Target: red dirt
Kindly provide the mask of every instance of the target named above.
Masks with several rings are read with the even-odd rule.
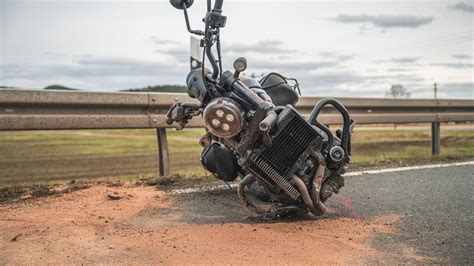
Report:
[[[392,233],[394,229],[390,226],[400,218],[394,215],[384,216],[369,222],[350,218],[322,219],[311,221],[249,224],[245,223],[209,224],[178,224],[164,214],[161,221],[145,224],[147,213],[160,208],[172,208],[173,205],[164,192],[151,187],[128,187],[108,188],[101,185],[64,195],[0,205],[0,264],[65,264],[130,263],[149,264],[154,263],[177,264],[189,263],[212,264],[285,264],[352,263],[363,262],[368,258],[375,258],[384,255],[369,245],[370,239],[376,233]],[[107,200],[108,189],[126,196],[119,200]]]

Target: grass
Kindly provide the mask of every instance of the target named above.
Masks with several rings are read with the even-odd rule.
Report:
[[[353,148],[353,165],[359,168],[372,167],[380,165],[400,165],[436,161],[451,160],[474,157],[474,131],[462,130],[451,130],[442,132],[441,146],[441,156],[437,158],[431,157],[431,136],[429,130],[371,130],[358,132],[354,135]]]
[[[16,132],[0,132],[0,187],[61,183],[85,179],[128,179],[133,180],[156,177],[158,164],[155,130],[81,130],[79,131],[38,131]],[[474,157],[474,130],[450,130],[442,131],[442,141],[441,156],[435,159],[431,157],[430,144],[430,127],[421,127],[415,130],[371,129],[358,129],[353,138],[353,159],[351,170],[382,165],[399,165],[468,158]],[[204,130],[186,130],[178,132],[169,129],[168,134],[172,175],[194,180],[198,178],[212,178],[200,165],[199,157],[202,150],[197,143]]]

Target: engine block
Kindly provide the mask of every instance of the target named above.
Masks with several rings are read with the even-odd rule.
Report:
[[[282,188],[291,198],[296,199],[301,195],[288,181],[293,175],[290,171],[292,167],[302,155],[309,151],[309,149],[314,148],[320,144],[323,138],[313,127],[291,107],[285,107],[279,114],[276,125],[276,131],[271,135],[272,143],[271,147],[265,147],[261,150],[250,155],[250,164],[248,168],[251,173],[255,175],[268,188],[277,193]]]

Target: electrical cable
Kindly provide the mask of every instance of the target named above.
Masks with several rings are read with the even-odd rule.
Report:
[[[218,29],[217,32],[217,45],[216,45],[218,57],[219,65],[219,77],[223,76],[222,75],[222,59],[221,55],[220,38],[220,29]]]

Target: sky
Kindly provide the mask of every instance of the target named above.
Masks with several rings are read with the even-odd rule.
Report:
[[[438,98],[474,99],[474,1],[405,1],[350,1],[275,1],[255,0],[251,1],[225,0],[222,13],[227,17],[227,26],[221,30],[221,36],[224,68],[230,69],[235,58],[245,56],[248,62],[246,74],[276,72],[298,79],[303,96],[384,97],[392,85],[401,84],[413,98],[433,98],[433,83],[438,83]],[[43,88],[48,85],[59,84],[84,90],[109,91],[165,84],[184,84],[189,67],[189,38],[182,11],[175,9],[165,0],[118,1],[106,0],[87,1],[73,0],[50,1],[32,0],[0,0],[0,85],[28,88]],[[202,30],[207,1],[196,0],[189,10],[192,28]]]

